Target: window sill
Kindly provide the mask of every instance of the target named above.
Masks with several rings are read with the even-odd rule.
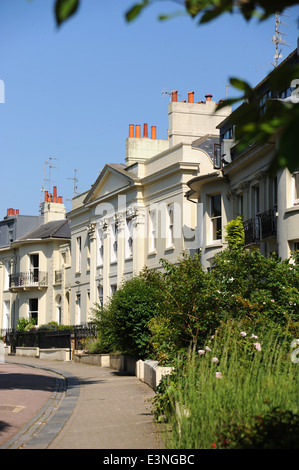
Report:
[[[295,204],[291,207],[286,209],[285,212],[286,213],[299,211],[299,203],[293,203]]]
[[[166,247],[164,251],[167,252],[174,251],[175,250],[175,246],[173,244],[172,246]]]
[[[149,252],[148,255],[149,257],[157,255],[157,251],[151,251],[153,252]]]
[[[216,241],[210,242],[207,246],[206,244],[205,249],[218,248],[224,247],[223,246],[223,245],[222,241],[214,240]]]

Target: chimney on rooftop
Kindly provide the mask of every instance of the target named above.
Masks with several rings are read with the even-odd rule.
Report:
[[[194,103],[194,92],[188,92],[188,103]]]
[[[151,139],[155,140],[156,138],[156,126],[151,126]]]
[[[134,138],[134,124],[130,124],[129,127],[129,138]]]
[[[135,138],[140,138],[141,136],[141,130],[140,125],[136,125],[135,128]]]
[[[213,95],[211,94],[207,94],[205,95],[206,101],[211,101]]]
[[[148,138],[148,124],[144,123],[143,132],[143,136],[144,138]]]
[[[178,91],[176,90],[175,90],[171,92],[172,94],[172,102],[177,102],[177,95]]]

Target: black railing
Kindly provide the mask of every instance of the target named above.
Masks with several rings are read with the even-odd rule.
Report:
[[[259,215],[260,219],[261,235],[261,239],[265,239],[271,237],[276,237],[277,233],[277,225],[276,214],[274,210],[268,210]]]
[[[2,339],[3,337],[7,345],[11,346],[11,350],[12,354],[16,351],[16,347],[38,347],[41,349],[60,348],[83,349],[81,345],[82,340],[87,337],[96,337],[97,333],[95,324],[91,323],[89,324],[72,326],[68,329],[51,328],[51,329],[36,328],[35,330],[25,331],[20,332],[12,329],[4,330],[0,330]]]
[[[254,218],[246,220],[243,224],[245,239],[245,245],[255,244],[260,242],[260,222],[259,218]]]
[[[36,271],[34,270],[29,272],[22,272],[9,275],[9,287],[12,288],[20,287],[35,286],[48,286],[48,272]]]

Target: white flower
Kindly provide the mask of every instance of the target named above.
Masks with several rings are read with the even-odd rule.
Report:
[[[223,378],[222,374],[220,373],[222,372],[216,372],[216,378]]]
[[[205,353],[205,351],[203,350],[198,350],[198,354],[200,355],[204,355]]]
[[[228,281],[232,282],[236,279],[233,277],[232,277],[228,279],[230,280]]]
[[[205,348],[206,351],[211,352],[211,350],[207,345]]]
[[[213,357],[212,360],[212,362],[217,363],[219,362],[219,359],[217,357]]]
[[[257,336],[253,334],[252,334],[251,338],[256,339],[258,339],[258,336]]]
[[[259,343],[254,343],[255,348],[259,351],[261,351],[261,344]]]
[[[241,332],[241,334],[240,332],[241,336],[245,337],[247,334],[246,332]]]

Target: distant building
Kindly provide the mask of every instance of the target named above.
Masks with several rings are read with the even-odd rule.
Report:
[[[229,115],[231,110],[227,108],[215,114],[217,103],[212,100],[212,95],[206,95],[206,101],[194,102],[194,92],[188,93],[188,101],[178,102],[175,90],[168,108],[169,126],[167,138],[163,140],[156,139],[156,127],[152,125],[151,130],[144,123],[142,136],[140,125],[129,124],[129,136],[126,141],[126,155],[124,163],[106,164],[91,189],[73,199],[72,209],[68,214],[71,230],[71,251],[72,255],[71,268],[71,324],[78,324],[92,320],[92,309],[96,303],[104,304],[121,284],[126,279],[138,273],[146,266],[152,269],[161,269],[160,259],[164,258],[171,262],[176,262],[183,252],[195,252],[199,247],[200,230],[196,204],[188,201],[185,196],[188,189],[187,182],[198,175],[210,173],[218,156],[218,147],[210,156],[200,145],[200,140],[205,134],[219,135],[218,124]]]
[[[67,263],[70,258],[69,250],[70,246],[70,231],[65,209],[61,197],[57,197],[57,190],[54,186],[53,196],[45,192],[45,201],[41,204],[41,216],[23,216],[9,208],[6,218],[0,222],[1,235],[0,260],[0,328],[15,328],[19,318],[34,318],[38,326],[53,321],[60,323],[69,323],[69,310],[68,293],[66,289],[66,281]]]
[[[188,199],[200,203],[203,209],[203,239],[201,249],[203,266],[207,268],[212,267],[215,254],[224,249],[227,245],[225,241],[225,227],[229,221],[242,214],[244,222],[245,245],[259,247],[260,251],[266,256],[274,252],[284,259],[289,258],[292,251],[298,250],[299,246],[299,160],[298,171],[292,174],[286,169],[281,169],[274,175],[270,175],[269,169],[272,161],[277,143],[275,139],[262,145],[255,144],[239,153],[234,137],[235,129],[234,111],[230,116],[222,121],[218,126],[220,136],[204,136],[200,142],[200,146],[207,145],[207,151],[206,159],[210,160],[212,144],[219,146],[221,157],[214,166],[213,171],[191,178],[188,182],[189,190],[187,194]],[[254,88],[262,112],[268,98],[290,99],[291,87],[275,92],[271,90],[268,76]],[[299,45],[280,65],[280,67],[287,62],[291,66],[299,63]]]

